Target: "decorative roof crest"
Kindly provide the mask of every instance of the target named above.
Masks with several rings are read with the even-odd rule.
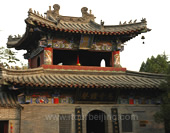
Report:
[[[47,14],[47,19],[51,20],[55,22],[59,22],[61,20],[69,21],[67,20],[76,21],[90,21],[90,20],[94,21],[95,18],[93,14],[91,14],[91,9],[89,13],[87,12],[88,10],[88,8],[86,7],[81,8],[82,16],[83,17],[76,17],[62,16],[59,14],[60,6],[58,4],[54,4],[56,5],[53,5],[54,10],[51,10],[51,6],[49,6],[49,10],[44,14]]]
[[[60,6],[58,4],[54,4],[56,5],[53,5],[54,10],[51,10],[51,6],[49,6],[49,10],[47,12],[47,18],[51,20],[56,21],[59,16],[59,14]]]
[[[88,9],[87,7],[83,7],[82,9],[81,7],[82,16],[83,18],[92,20],[93,22],[96,17],[92,14],[91,13],[91,9],[89,14],[88,11],[87,13]]]
[[[146,22],[146,18],[142,18],[141,22]]]

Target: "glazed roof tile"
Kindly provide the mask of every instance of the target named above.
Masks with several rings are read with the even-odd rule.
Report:
[[[4,92],[0,92],[0,106],[3,107],[18,107],[19,105],[18,101],[17,103],[17,98],[15,94]]]
[[[102,34],[100,33],[107,34],[116,34],[114,35],[127,34],[137,32],[141,33],[142,32],[146,32],[151,30],[146,27],[147,23],[145,19],[142,19],[141,22],[135,23],[126,24],[116,25],[105,25],[98,24],[92,20],[86,21],[77,21],[79,20],[74,21],[65,19],[62,18],[68,18],[64,16],[59,16],[56,21],[47,19],[49,18],[44,18],[34,13],[30,12],[29,14],[30,14],[28,18],[26,19],[26,23],[29,24],[33,25],[37,25],[48,28],[48,29],[57,30],[68,32],[70,31],[71,32],[85,33],[94,34]]]
[[[101,24],[96,23],[94,20],[95,18],[93,14],[87,12],[89,8],[84,7],[81,9],[82,15],[82,17],[77,17],[63,16],[59,14],[59,9],[61,8],[54,8],[54,10],[49,9],[46,14],[48,14],[46,16],[40,15],[39,12],[34,11],[34,13],[31,8],[28,13],[28,17],[25,21],[27,24],[27,29],[25,33],[22,37],[20,36],[14,36],[16,37],[9,36],[7,44],[8,47],[16,47],[20,45],[27,37],[29,41],[28,35],[31,34],[30,31],[40,31],[42,30],[38,28],[43,28],[54,31],[59,31],[73,33],[89,34],[108,35],[128,35],[132,36],[132,37],[128,39],[128,40],[140,34],[152,30],[148,28],[147,27],[147,23],[146,19],[142,19],[140,22],[136,22],[136,19],[133,23],[131,20],[128,24],[126,23],[121,24],[117,25],[104,25],[104,22],[101,22]],[[54,5],[58,7],[60,6],[58,5]],[[30,27],[35,27],[31,29],[30,28]]]
[[[25,86],[38,87],[42,88],[40,87],[61,88],[65,87],[70,88],[120,88],[124,88],[139,89],[146,88],[146,89],[150,88],[154,89],[159,88],[159,86],[161,82],[165,82],[165,75],[153,74],[147,73],[143,73],[127,71],[123,72],[103,71],[93,71],[81,70],[83,71],[77,70],[70,70],[52,69],[45,69],[41,67],[39,68],[24,70],[19,70],[3,69],[3,80],[8,83],[14,85]]]

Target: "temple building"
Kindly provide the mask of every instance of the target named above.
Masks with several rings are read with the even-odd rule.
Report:
[[[161,101],[160,98],[162,91],[159,87],[160,83],[165,81],[165,75],[129,71],[120,65],[120,54],[124,49],[124,43],[140,34],[152,31],[148,28],[146,19],[142,19],[140,22],[134,21],[125,22],[118,25],[104,25],[103,21],[99,24],[95,22],[95,17],[90,10],[86,7],[81,8],[82,16],[78,17],[63,16],[59,14],[60,6],[56,4],[51,8],[43,15],[36,11],[29,9],[28,16],[25,20],[26,24],[26,33],[22,36],[19,35],[14,37],[9,36],[7,44],[7,48],[14,48],[17,50],[27,50],[23,57],[28,60],[28,69],[13,69],[0,67],[0,133],[126,133],[164,133],[164,126],[155,122],[153,116],[159,109]]]

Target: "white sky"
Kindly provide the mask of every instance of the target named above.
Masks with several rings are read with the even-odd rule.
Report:
[[[122,67],[126,67],[129,70],[138,71],[142,62],[153,55],[156,56],[163,53],[165,51],[167,55],[170,55],[170,45],[169,41],[170,31],[170,7],[169,0],[1,0],[0,3],[0,46],[5,46],[7,41],[8,36],[11,35],[24,34],[26,25],[24,20],[27,18],[29,8],[32,8],[34,10],[39,11],[40,14],[44,14],[49,8],[49,6],[53,6],[55,4],[60,4],[60,15],[68,16],[72,16],[81,17],[81,7],[88,7],[89,11],[91,9],[96,18],[96,22],[100,23],[101,18],[105,23],[105,25],[118,25],[120,21],[123,22],[137,19],[138,23],[142,18],[146,18],[148,26],[153,31],[146,33],[142,33],[145,37],[145,44],[142,44],[143,40],[141,40],[141,35],[140,35],[133,39],[125,43],[126,45],[124,50],[121,54],[120,58]],[[19,59],[23,53],[19,51],[20,52]]]

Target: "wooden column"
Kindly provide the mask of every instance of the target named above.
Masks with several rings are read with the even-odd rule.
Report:
[[[45,48],[44,49],[44,64],[47,65],[53,65],[53,48],[49,47],[50,48],[47,47]]]

